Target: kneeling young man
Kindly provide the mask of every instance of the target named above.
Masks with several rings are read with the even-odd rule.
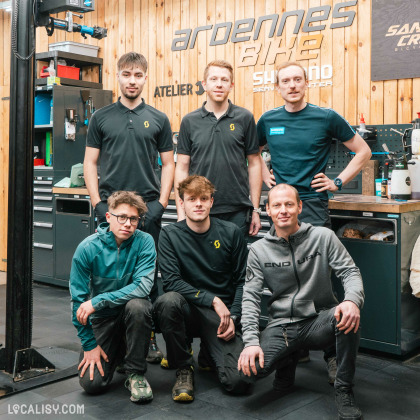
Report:
[[[87,393],[94,394],[104,391],[110,383],[117,365],[124,359],[124,364],[128,377],[125,385],[131,392],[131,402],[141,402],[153,399],[152,391],[144,375],[147,368],[146,358],[148,351],[152,325],[151,304],[148,297],[153,284],[155,268],[156,254],[153,238],[149,234],[136,230],[140,217],[146,212],[147,208],[143,200],[133,192],[116,191],[108,199],[109,210],[106,214],[107,223],[100,224],[96,233],[85,239],[77,248],[73,258],[70,279],[73,323],[77,329],[82,346],[79,383]]]
[[[296,189],[286,184],[279,184],[270,191],[268,196],[267,213],[273,220],[273,226],[264,238],[251,246],[248,257],[247,274],[243,295],[242,316],[243,339],[245,347],[238,361],[238,368],[253,381],[257,377],[263,377],[276,370],[274,388],[282,392],[293,385],[298,357],[297,351],[301,349],[323,349],[335,343],[337,355],[337,373],[335,381],[335,397],[340,419],[361,419],[362,413],[355,403],[352,390],[359,339],[360,310],[364,301],[363,285],[360,273],[349,254],[333,232],[326,228],[298,222],[298,216],[302,210],[302,203]],[[260,304],[264,281],[272,293],[269,303],[269,323],[260,336],[259,327]],[[330,278],[331,268],[341,280],[345,293],[344,300],[339,305],[333,293]]]
[[[236,368],[237,360],[243,347],[241,339],[237,332],[237,322],[241,315],[241,304],[245,274],[247,250],[244,238],[239,228],[232,223],[208,217],[213,203],[214,186],[205,177],[193,175],[180,182],[178,187],[180,200],[186,219],[163,228],[159,240],[159,265],[165,294],[159,297],[153,308],[156,320],[166,342],[168,363],[171,368],[176,368],[177,379],[172,391],[174,401],[192,401],[194,397],[194,389],[193,358],[190,352],[189,340],[193,337],[200,337],[208,354],[209,364],[216,369],[221,383],[226,390],[233,393],[244,393],[249,385],[242,380]]]

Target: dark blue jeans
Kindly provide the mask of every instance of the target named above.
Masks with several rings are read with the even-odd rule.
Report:
[[[203,307],[188,303],[184,297],[176,292],[168,292],[158,298],[152,307],[156,324],[162,333],[166,343],[168,361],[170,366],[177,369],[186,368],[193,365],[193,358],[189,350],[189,337],[200,337],[217,371],[219,381],[226,390],[232,393],[241,394],[247,391],[249,385],[242,380],[237,369],[237,362],[244,345],[238,332],[233,339],[226,341],[217,337],[217,332],[220,322],[220,318],[212,308]]]
[[[346,334],[335,327],[337,323],[334,316],[335,308],[321,311],[318,316],[310,318],[306,320],[288,324],[273,326],[269,323],[266,328],[261,334],[260,345],[264,353],[264,368],[261,368],[257,362],[257,377],[263,377],[268,375],[273,371],[284,364],[284,360],[297,351],[301,349],[314,350],[321,350],[329,347],[335,344],[337,361],[337,373],[335,383],[335,387],[352,387],[355,371],[356,358],[360,339],[360,329],[357,333],[351,332]],[[250,381],[254,381],[256,376],[252,375]]]
[[[147,299],[135,299],[131,300],[126,304],[117,317],[103,318],[92,319],[92,327],[97,344],[102,348],[108,357],[109,363],[102,359],[101,362],[104,373],[103,378],[95,365],[93,382],[90,380],[89,367],[86,371],[82,379],[79,375],[79,383],[85,391],[91,394],[97,394],[105,391],[108,387],[113,377],[116,367],[124,360],[124,365],[127,373],[135,373],[144,374],[147,369],[146,357],[148,352],[149,346],[152,323],[152,305]],[[83,359],[84,351],[82,350],[80,356],[80,361]]]

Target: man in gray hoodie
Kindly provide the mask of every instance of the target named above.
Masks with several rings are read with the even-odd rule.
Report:
[[[246,281],[244,288],[242,306],[242,321],[244,348],[238,361],[238,368],[252,382],[258,377],[266,376],[276,369],[274,389],[284,391],[294,384],[299,349],[323,349],[336,344],[338,369],[335,384],[335,397],[340,419],[360,419],[363,415],[355,403],[352,390],[359,339],[360,310],[364,301],[363,285],[361,276],[351,257],[333,232],[326,228],[298,222],[298,216],[302,210],[302,203],[296,189],[286,184],[279,184],[270,191],[268,196],[267,213],[273,220],[273,226],[264,238],[251,246],[248,258]],[[269,303],[269,319],[267,327],[260,335],[259,328],[260,305],[264,282],[272,293]],[[332,290],[330,278],[331,268],[342,282],[345,293],[343,302],[338,303]]]

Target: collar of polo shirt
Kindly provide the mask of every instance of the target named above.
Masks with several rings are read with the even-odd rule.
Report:
[[[120,112],[124,114],[125,113],[130,112],[130,111],[139,115],[146,105],[144,100],[142,97],[142,102],[136,108],[132,109],[130,109],[123,105],[120,100],[122,98],[120,97],[119,96],[117,103],[116,101],[117,107],[117,108]]]
[[[234,114],[233,106],[232,102],[228,99],[228,101],[229,105],[225,115],[231,118],[233,118]],[[203,118],[213,112],[209,111],[205,108],[205,103],[206,105],[207,101],[205,101],[202,106],[201,109],[201,115]]]

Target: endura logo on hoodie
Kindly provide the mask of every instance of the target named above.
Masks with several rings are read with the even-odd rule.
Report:
[[[264,266],[267,267],[278,267],[278,268],[282,267],[286,267],[291,266],[291,262],[281,262],[277,263],[271,262],[273,263],[268,262],[270,263],[264,263]],[[315,253],[297,260],[297,264],[301,264],[315,258],[315,257],[320,256],[321,256],[321,253],[317,251]]]

